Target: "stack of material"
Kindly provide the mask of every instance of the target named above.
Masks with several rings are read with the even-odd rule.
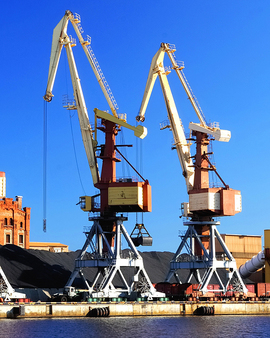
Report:
[[[81,251],[56,253],[40,250],[26,250],[14,245],[0,246],[0,264],[10,283],[15,288],[63,288],[68,280],[74,268],[75,261]],[[153,252],[140,252],[143,259],[145,268],[152,283],[164,282],[170,266],[170,262],[174,254],[171,252]],[[91,283],[96,273],[94,268],[89,269],[84,269],[84,277]],[[189,270],[182,270],[178,272],[180,279],[184,282],[189,274]],[[79,278],[72,285],[80,287],[85,287]],[[244,282],[248,283],[253,282],[247,278]],[[171,281],[174,284],[176,281],[173,277]],[[123,274],[129,275],[128,270]],[[225,270],[223,277],[221,273],[221,278],[225,277]],[[193,279],[191,283],[197,283]],[[214,280],[210,283],[217,283]]]
[[[14,245],[6,245],[4,246],[0,246],[0,264],[9,281],[14,288],[60,288],[64,287],[70,275],[74,268],[75,260],[78,256],[80,251],[64,253],[56,253],[40,250],[26,250]],[[169,268],[169,263],[173,256],[173,253],[169,252],[143,252],[141,254],[143,258],[145,267],[151,281],[155,283],[164,281]],[[96,271],[93,269],[85,269],[84,272],[85,277],[90,281],[92,280]]]
[[[39,250],[26,250],[14,245],[6,245],[0,247],[0,265],[12,286],[16,288],[20,287],[22,288],[26,287],[41,288],[55,288],[63,287],[70,275],[71,270],[73,270],[74,262],[79,252],[61,253],[55,253]]]

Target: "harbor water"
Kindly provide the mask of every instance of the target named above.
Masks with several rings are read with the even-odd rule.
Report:
[[[189,338],[206,337],[230,338],[235,337],[243,338],[252,337],[269,337],[270,333],[270,316],[207,316],[201,317],[197,316],[153,317],[117,317],[99,318],[51,319],[0,319],[0,337],[11,338],[74,338],[99,337],[118,338],[123,337],[127,338],[173,337]]]

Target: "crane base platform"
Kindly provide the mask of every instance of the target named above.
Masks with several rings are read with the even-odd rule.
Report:
[[[89,232],[86,232],[86,240],[79,256],[75,262],[75,268],[68,281],[65,287],[71,287],[76,277],[80,275],[84,282],[89,292],[89,296],[93,298],[102,298],[111,299],[119,297],[124,297],[130,300],[137,297],[142,297],[150,300],[158,298],[165,297],[165,294],[157,291],[153,286],[144,267],[143,260],[136,248],[132,240],[124,227],[123,222],[127,218],[119,217],[115,217],[115,223],[113,247],[112,248],[107,239],[108,232],[104,231],[101,226],[102,218],[97,218],[93,219],[94,222]],[[96,273],[92,281],[88,282],[84,276],[83,271],[86,268],[95,268]],[[129,246],[129,250],[121,251],[121,240],[123,236]],[[90,248],[90,252],[86,251]]]

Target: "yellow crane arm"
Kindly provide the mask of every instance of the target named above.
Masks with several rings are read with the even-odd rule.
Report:
[[[198,102],[192,91],[190,86],[184,74],[183,70],[184,66],[183,63],[180,64],[176,61],[174,53],[176,49],[174,45],[171,45],[167,43],[161,43],[161,47],[167,54],[172,64],[172,68],[175,70],[186,93],[199,119],[200,124],[192,123],[189,124],[189,128],[192,130],[199,131],[208,134],[212,135],[216,140],[226,142],[230,141],[231,135],[230,131],[226,130],[222,130],[216,126],[211,127],[207,125],[202,111]]]
[[[164,53],[162,49],[159,49],[157,53],[155,54],[153,58],[150,66],[150,70],[148,76],[145,89],[144,94],[141,105],[139,111],[139,113],[136,118],[138,122],[139,121],[144,122],[145,118],[145,112],[152,92],[156,79],[158,75],[158,70],[159,64],[162,64],[163,62],[164,57]]]
[[[83,30],[81,24],[80,16],[77,14],[70,16],[70,20],[72,24],[77,35],[81,45],[85,53],[93,71],[95,75],[110,108],[114,116],[118,117],[117,111],[118,107],[116,101],[108,84],[97,60],[91,47],[91,39],[88,35],[88,37],[85,41],[82,35]]]
[[[184,129],[176,107],[170,87],[168,81],[166,72],[164,68],[163,62],[165,50],[161,47],[155,55],[152,60],[149,73],[143,98],[142,102],[137,119],[139,121],[144,121],[145,112],[150,98],[155,81],[158,75],[160,81],[170,123],[170,127],[172,131],[175,145],[183,172],[183,176],[185,177],[188,192],[193,187],[194,181],[194,169],[190,153],[190,148],[185,136]]]
[[[87,157],[94,185],[99,182],[99,172],[94,148],[96,144],[94,140],[90,124],[84,97],[74,57],[72,50],[73,42],[68,36],[66,32],[68,20],[71,12],[67,11],[65,15],[54,30],[53,35],[48,81],[46,92],[44,99],[49,102],[52,98],[52,90],[59,62],[61,51],[63,46],[65,47],[67,54],[68,61],[76,104],[72,109],[77,109],[78,116],[80,124],[81,133]]]
[[[66,11],[65,15],[54,29],[51,50],[49,69],[47,85],[46,91],[43,99],[49,102],[51,101],[53,96],[52,91],[54,84],[57,71],[59,63],[60,57],[64,42],[64,38],[66,37],[67,28],[69,17],[69,13],[67,12]]]
[[[118,117],[115,117],[105,111],[102,111],[96,108],[94,110],[96,117],[107,120],[124,127],[130,129],[134,131],[134,135],[142,139],[147,135],[147,129],[141,125],[133,126],[130,125],[124,121],[119,119]]]

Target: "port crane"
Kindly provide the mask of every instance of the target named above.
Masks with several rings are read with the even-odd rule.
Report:
[[[82,35],[83,31],[81,24],[80,16],[67,10],[64,16],[53,31],[53,35],[47,87],[44,97],[45,101],[50,102],[53,96],[52,91],[62,50],[65,46],[68,61],[74,94],[74,101],[68,101],[65,108],[77,110],[82,137],[91,173],[94,186],[100,193],[94,196],[80,196],[81,210],[92,213],[89,219],[93,224],[90,230],[85,232],[86,239],[79,256],[76,260],[74,270],[65,286],[66,294],[71,298],[74,291],[73,282],[78,276],[82,277],[91,298],[108,299],[119,297],[133,298],[138,296],[151,298],[165,296],[155,290],[145,270],[142,258],[135,246],[133,239],[129,236],[123,224],[128,219],[122,214],[128,212],[151,212],[151,187],[148,181],[139,175],[142,180],[138,181],[131,178],[117,179],[116,174],[116,163],[121,161],[117,153],[121,154],[119,147],[116,143],[116,138],[122,127],[134,130],[134,135],[142,139],[147,135],[147,129],[140,125],[135,127],[127,124],[125,114],[118,114],[116,102],[92,49],[90,36],[85,40]],[[71,23],[113,114],[95,108],[95,126],[94,131],[90,124],[85,101],[72,49],[76,44],[75,40],[67,34],[67,26],[70,21]],[[91,284],[85,279],[83,272],[83,268],[93,268],[97,271]],[[125,256],[121,249],[122,238],[124,237],[130,249],[129,253]],[[97,139],[97,129],[105,133],[105,140],[104,144],[99,145]],[[143,245],[149,245],[151,241],[149,233],[144,240],[138,242]],[[102,162],[102,169],[100,174],[97,161],[98,157]],[[127,278],[123,270],[129,270]]]
[[[198,290],[206,294],[211,278],[215,278],[220,286],[220,291],[226,292],[230,283],[246,294],[247,290],[237,269],[235,260],[229,251],[216,227],[221,223],[214,218],[234,215],[242,210],[240,191],[232,189],[224,182],[211,161],[208,146],[212,139],[219,141],[228,142],[231,136],[230,131],[220,129],[217,124],[208,125],[201,108],[183,72],[184,64],[176,59],[175,53],[176,49],[174,44],[162,43],[152,60],[144,94],[137,119],[142,122],[145,120],[145,113],[153,88],[156,79],[159,78],[166,106],[169,121],[168,125],[162,125],[160,129],[171,128],[174,140],[174,146],[177,151],[186,185],[190,203],[181,203],[182,214],[185,218],[184,224],[188,228],[170,264],[170,269],[166,278],[166,282],[170,281],[173,276],[182,283],[177,273],[177,269],[190,269],[190,274],[185,282],[190,282],[193,276],[199,285]],[[199,123],[190,122],[189,127],[191,134],[190,138],[186,138],[183,125],[178,113],[168,80],[168,75],[174,69],[199,119]],[[210,187],[209,176],[210,171],[214,172],[220,180],[223,186],[215,187]],[[218,242],[224,251],[223,257],[217,257],[215,247]],[[164,57],[167,53],[172,65],[168,68],[164,66]],[[181,252],[185,247],[189,255],[189,259],[181,257]],[[190,150],[193,141],[196,145],[196,154],[192,156]],[[222,269],[226,271],[226,281],[219,276]]]

